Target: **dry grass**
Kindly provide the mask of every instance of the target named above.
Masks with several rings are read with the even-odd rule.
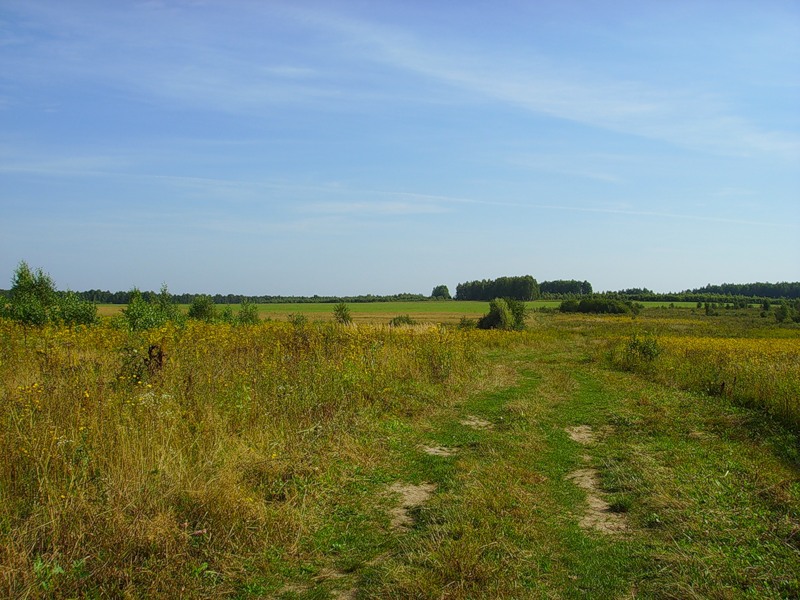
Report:
[[[467,381],[473,354],[469,336],[434,328],[339,327],[324,325],[295,328],[279,322],[244,328],[190,324],[182,329],[168,327],[137,336],[107,327],[74,330],[55,328],[28,330],[4,321],[0,325],[0,455],[0,562],[3,566],[0,595],[70,597],[93,591],[107,596],[132,595],[152,597],[230,594],[245,577],[243,557],[263,557],[256,568],[268,579],[270,567],[264,557],[276,552],[299,553],[305,535],[318,527],[338,484],[334,465],[368,466],[380,450],[365,436],[386,413],[420,411],[432,397],[449,398]],[[164,355],[156,361],[154,346]]]

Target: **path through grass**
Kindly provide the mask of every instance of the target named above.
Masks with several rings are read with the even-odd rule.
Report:
[[[347,559],[336,558],[330,568],[344,575],[329,586],[342,598],[788,598],[800,595],[800,479],[798,475],[797,438],[755,412],[724,405],[717,399],[662,388],[625,373],[610,372],[588,361],[579,346],[496,352],[490,360],[498,368],[506,368],[506,383],[415,419],[385,423],[389,461],[364,499],[387,510],[401,501],[388,482],[428,487],[430,499],[410,509],[411,528],[392,528],[383,517],[380,541],[365,531],[363,538],[351,538]],[[313,585],[300,593],[286,590],[284,598],[328,597]],[[348,532],[355,514],[345,514],[335,527]],[[581,475],[596,484],[580,485]]]

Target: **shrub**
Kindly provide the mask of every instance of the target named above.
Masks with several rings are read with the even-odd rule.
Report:
[[[145,300],[141,292],[136,287],[131,291],[131,295],[128,305],[122,312],[121,322],[134,332],[163,326],[170,321],[180,323],[183,319],[176,306],[172,301],[166,285],[163,285],[159,294],[149,301]]]
[[[334,318],[337,323],[345,325],[351,324],[353,321],[348,305],[344,302],[340,302],[334,306]]]
[[[82,300],[78,295],[71,291],[63,294],[59,299],[57,313],[57,320],[62,323],[68,325],[89,325],[97,322],[97,311],[96,307],[93,303]]]
[[[25,261],[21,261],[12,278],[12,286],[9,293],[8,304],[0,303],[0,315],[26,325],[42,325],[52,322],[68,325],[89,324],[96,322],[96,306],[92,303],[82,300],[73,292],[60,293],[56,291],[53,279],[40,268],[33,272]]]
[[[307,316],[303,314],[299,313],[293,313],[288,315],[288,319],[291,324],[295,327],[301,327],[306,325],[308,321]]]
[[[490,302],[490,308],[489,313],[485,315],[478,321],[477,326],[480,329],[520,330],[524,328],[525,308],[524,302],[509,299],[497,298]]]
[[[194,319],[206,322],[213,322],[216,316],[216,308],[212,297],[208,295],[202,294],[194,297],[188,312],[188,317]]]
[[[477,326],[477,320],[469,318],[465,316],[462,316],[459,323],[458,328],[462,330],[466,330],[475,329]]]
[[[641,308],[641,305],[608,298],[595,297],[591,298],[586,298],[579,301],[575,300],[566,300],[561,303],[559,310],[563,312],[598,313],[599,314],[627,314],[632,313],[637,314]]]
[[[396,316],[390,321],[390,325],[393,326],[411,325],[415,325],[417,323],[410,316],[406,314],[407,315],[400,315]]]
[[[252,303],[245,298],[242,301],[240,310],[236,318],[236,323],[243,325],[250,325],[257,324],[260,320],[257,305]]]
[[[636,370],[645,367],[654,361],[660,355],[662,350],[657,341],[654,337],[647,335],[642,337],[634,333],[626,345],[624,350],[623,359],[623,367],[629,370]]]

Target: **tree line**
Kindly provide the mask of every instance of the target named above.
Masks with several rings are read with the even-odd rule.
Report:
[[[493,280],[488,279],[459,283],[456,288],[456,300],[466,300],[489,301],[498,298],[508,298],[523,301],[537,300],[541,295],[538,283],[530,274],[525,276],[502,277]]]
[[[567,280],[554,280],[552,281],[544,281],[539,284],[541,295],[545,298],[550,298],[570,296],[578,296],[591,295],[593,292],[592,284],[587,281]]]
[[[703,287],[683,292],[689,294],[710,294],[778,299],[795,299],[800,298],[800,282],[785,282],[771,283],[757,282],[753,283],[738,284],[726,283],[715,285],[709,284]]]
[[[213,295],[188,293],[170,294],[171,302],[179,304],[191,304],[198,297],[210,297],[214,304],[225,305],[237,305],[247,302],[254,304],[298,303],[328,303],[335,304],[340,302],[357,303],[412,301],[425,301],[431,299],[421,294],[403,293],[388,295],[324,296],[315,295],[311,296],[250,295],[232,294],[217,294]],[[77,296],[83,300],[100,304],[129,304],[134,294],[134,290],[113,292],[93,289],[88,291],[76,292]],[[145,301],[149,301],[157,297],[161,292],[147,291],[139,292]]]

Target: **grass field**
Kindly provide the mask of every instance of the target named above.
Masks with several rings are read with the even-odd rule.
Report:
[[[354,303],[348,304],[355,322],[387,323],[395,316],[408,314],[417,321],[435,323],[457,323],[462,317],[478,318],[488,311],[488,303],[479,301],[438,301],[434,302],[392,302]],[[313,320],[333,320],[333,304],[325,303],[276,303],[274,304],[258,304],[258,310],[261,318],[270,318],[276,320],[287,320],[289,314],[302,314]],[[543,308],[557,309],[562,302],[541,300],[526,303],[529,310],[538,310]],[[125,305],[100,304],[97,312],[102,316],[110,316],[121,312]],[[668,307],[671,303],[645,302],[646,308]],[[696,303],[673,303],[677,308],[694,308]],[[181,310],[188,311],[188,306],[184,305]],[[238,305],[232,305],[234,312],[238,309]]]
[[[390,328],[380,325],[397,314],[414,314],[397,304],[351,328],[313,321],[297,327],[280,320],[253,326],[190,324],[135,333],[111,327],[31,329],[0,321],[0,576],[0,596],[12,598],[172,597],[195,598],[800,598],[800,440],[797,433],[800,380],[800,330],[742,309],[713,318],[686,309],[650,308],[635,318],[533,312],[526,332],[477,331],[427,326]],[[424,303],[442,312],[464,303]]]

